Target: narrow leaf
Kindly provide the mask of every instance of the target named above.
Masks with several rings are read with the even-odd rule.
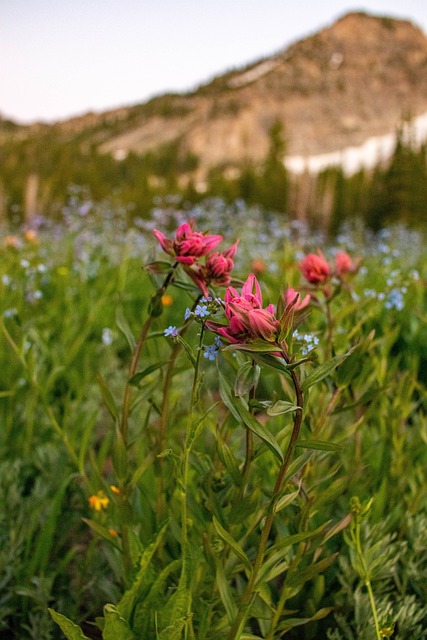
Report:
[[[185,340],[179,334],[176,338],[183,347],[188,357],[193,365],[194,366],[196,365],[196,361],[193,350],[192,349],[188,342]]]
[[[342,450],[343,447],[339,444],[320,440],[308,439],[310,440],[299,440],[296,445],[297,448],[303,448],[317,450],[331,451],[333,452]]]
[[[129,324],[125,316],[122,307],[117,307],[115,317],[116,324],[119,329],[125,337],[128,343],[129,347],[132,353],[134,350],[136,345],[136,341]]]
[[[157,370],[168,363],[166,362],[159,362],[145,368],[145,369],[136,372],[129,380],[129,384],[134,386],[138,386],[139,382],[145,377]]]
[[[227,581],[224,571],[222,561],[219,557],[217,560],[216,573],[216,582],[220,596],[224,606],[229,622],[232,623],[237,615],[237,607],[233,599],[229,581]]]
[[[112,543],[117,548],[119,548],[117,544],[115,544],[115,538],[106,527],[93,520],[85,518],[82,518],[82,521],[86,523],[94,532],[104,539]]]
[[[108,385],[106,381],[100,373],[96,373],[96,378],[99,385],[104,403],[109,411],[114,420],[116,420],[118,415],[118,410],[115,401]]]
[[[286,631],[298,626],[304,625],[310,622],[322,619],[326,617],[330,613],[334,610],[331,606],[327,608],[322,608],[312,616],[307,618],[287,618],[277,629],[277,631]]]
[[[286,578],[286,586],[291,587],[289,588],[302,586],[306,582],[329,567],[339,554],[335,553],[323,559],[318,562],[308,566],[306,569],[299,570],[294,573]]]
[[[166,523],[159,531],[153,541],[145,548],[139,561],[138,571],[134,580],[129,589],[125,592],[117,606],[117,610],[125,619],[129,620],[137,598],[140,593],[148,572],[151,561],[155,553],[165,534],[167,525]]]
[[[298,496],[300,492],[300,488],[299,487],[296,491],[284,495],[275,503],[274,508],[274,512],[277,513],[281,510],[285,508],[295,500]]]
[[[245,406],[240,398],[237,398],[232,396],[225,380],[219,371],[220,381],[220,391],[221,397],[228,408],[232,407],[231,411],[233,415],[239,419],[265,443],[279,460],[281,462],[283,462],[283,454],[279,445],[273,435],[269,432],[267,428],[260,424]]]
[[[73,622],[60,613],[58,613],[52,609],[48,608],[49,613],[54,621],[60,628],[68,640],[91,640],[83,633],[82,629]]]
[[[301,408],[297,406],[290,402],[286,401],[279,400],[267,408],[267,414],[270,416],[275,416],[287,413],[296,411]]]
[[[213,523],[217,532],[222,539],[229,545],[234,552],[244,564],[250,572],[252,568],[250,561],[241,547],[234,539],[222,526],[213,515]]]
[[[327,362],[320,366],[315,368],[303,381],[301,386],[303,392],[307,391],[310,387],[317,383],[325,378],[351,354],[352,350],[344,354],[336,356]]]
[[[135,640],[135,637],[128,623],[120,614],[117,608],[111,604],[104,605],[104,620],[105,622],[102,635],[103,640]]]
[[[246,343],[230,344],[223,348],[224,351],[241,351],[251,353],[277,353],[278,349],[277,345],[271,343],[261,342],[250,343]]]
[[[259,379],[260,373],[260,367],[257,365],[255,365],[250,361],[244,363],[237,373],[236,379],[234,387],[234,392],[235,396],[242,397],[246,395],[249,391],[257,385]]]

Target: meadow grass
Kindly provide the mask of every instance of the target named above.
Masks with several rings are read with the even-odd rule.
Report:
[[[3,232],[0,311],[0,628],[9,638],[46,640],[53,638],[178,639],[328,638],[332,640],[388,637],[421,640],[427,633],[426,394],[427,349],[426,292],[427,271],[424,238],[399,226],[374,236],[356,226],[330,241],[300,225],[237,204],[233,210],[216,201],[188,212],[160,208],[129,229],[122,213],[74,202],[70,205],[61,224],[42,224],[36,234]],[[258,277],[265,302],[275,304],[286,285],[313,296],[308,308],[289,319],[284,334],[289,364],[278,366],[271,343],[216,348],[215,335],[196,311],[202,293],[171,257],[163,254],[151,232],[155,226],[171,237],[178,224],[194,216],[199,230],[223,234],[227,247],[240,237],[233,275],[237,290],[252,271]],[[358,271],[332,283],[330,295],[303,280],[297,263],[319,247],[331,264],[337,251],[346,250],[359,265]],[[299,410],[295,392],[302,387],[304,406]],[[225,288],[216,287],[214,293],[224,299]],[[298,439],[291,443],[299,414]],[[222,322],[221,310],[210,312]]]

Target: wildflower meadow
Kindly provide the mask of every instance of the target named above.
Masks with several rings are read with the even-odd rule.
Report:
[[[355,224],[329,239],[297,222],[237,203],[231,206],[212,199],[186,211],[160,205],[149,219],[126,220],[126,212],[72,198],[60,221],[35,220],[31,228],[2,229],[0,279],[0,637],[15,640],[182,640],[336,640],[423,639],[427,637],[427,453],[426,384],[427,380],[426,245],[421,233],[398,226],[373,233]]]

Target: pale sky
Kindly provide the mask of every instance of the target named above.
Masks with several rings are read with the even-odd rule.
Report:
[[[154,96],[170,91],[187,91],[230,69],[253,62],[329,25],[348,11],[360,10],[375,14],[410,19],[427,33],[427,0],[364,0],[352,2],[341,0],[51,0],[0,0],[0,115],[24,123],[37,120],[52,121],[82,114],[90,110],[97,111],[144,102]]]

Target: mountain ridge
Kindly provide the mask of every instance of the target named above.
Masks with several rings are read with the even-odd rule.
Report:
[[[277,121],[283,126],[287,155],[305,157],[333,152],[351,146],[362,145],[367,139],[395,131],[402,119],[419,116],[427,111],[427,38],[420,28],[410,21],[358,12],[345,13],[332,24],[272,54],[242,67],[218,75],[191,92],[163,94],[141,104],[78,116],[49,125],[39,123],[19,128],[6,136],[25,137],[39,131],[48,131],[67,139],[80,139],[83,146],[110,154],[119,161],[130,153],[143,154],[173,144],[178,145],[181,154],[191,154],[198,159],[197,168],[192,174],[201,181],[213,167],[232,171],[245,164],[262,162],[268,151],[270,130]]]

